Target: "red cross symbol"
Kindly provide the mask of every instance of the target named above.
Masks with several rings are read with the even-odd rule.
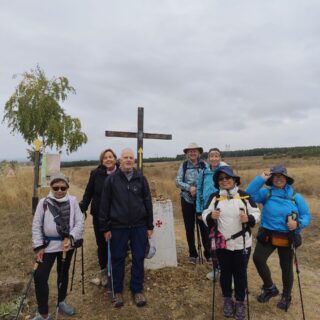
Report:
[[[159,229],[161,227],[162,223],[162,221],[160,220],[158,220],[156,221],[156,225]]]

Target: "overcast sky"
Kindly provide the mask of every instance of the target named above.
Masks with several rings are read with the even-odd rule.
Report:
[[[225,150],[227,145],[233,150],[263,147],[319,145],[320,102],[320,18],[320,1],[270,0],[219,0],[191,0],[92,0],[20,1],[0,1],[0,63],[0,116],[2,120],[5,103],[13,93],[21,77],[13,79],[12,75],[29,71],[38,64],[45,72],[48,78],[66,76],[77,91],[76,95],[71,95],[64,106],[67,113],[80,118],[84,132],[88,135],[88,143],[70,156],[63,154],[63,160],[86,159],[95,159],[104,148],[111,147],[119,154],[121,149],[128,146],[136,149],[135,139],[105,138],[104,130],[137,131],[137,106],[144,107],[145,132],[173,134],[173,141],[144,140],[144,153],[145,157],[162,156],[176,156],[191,142],[196,142],[206,150],[213,146]],[[12,136],[5,122],[0,124],[0,159],[25,159],[27,145],[18,134]]]

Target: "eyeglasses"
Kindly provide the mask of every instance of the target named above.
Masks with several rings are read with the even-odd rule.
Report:
[[[53,191],[59,191],[60,190],[64,192],[65,191],[69,188],[65,186],[54,186],[52,187]]]
[[[218,179],[218,181],[229,180],[233,178],[229,176],[228,176],[220,176]]]

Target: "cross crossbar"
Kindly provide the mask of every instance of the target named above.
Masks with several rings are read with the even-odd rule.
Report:
[[[143,123],[144,109],[140,107],[138,109],[138,128],[137,132],[115,131],[105,131],[105,136],[110,137],[133,138],[137,138],[137,153],[138,167],[137,165],[138,170],[142,171],[143,167],[143,139],[153,139],[172,140],[172,135],[170,134],[145,133],[143,131]]]

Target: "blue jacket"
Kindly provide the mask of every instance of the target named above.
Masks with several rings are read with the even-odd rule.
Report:
[[[265,181],[261,176],[257,176],[248,186],[246,190],[252,197],[255,202],[263,204],[261,223],[261,227],[271,230],[282,232],[289,232],[287,225],[287,217],[292,214],[292,212],[298,213],[298,218],[299,226],[296,230],[296,233],[300,233],[300,230],[308,226],[311,220],[311,214],[307,204],[301,194],[295,193],[291,185],[287,184],[285,185],[284,189],[280,189],[273,186],[270,188],[263,188]]]
[[[203,171],[203,170],[200,165],[200,162],[202,162],[202,165],[206,167],[209,166],[203,160],[199,160],[195,167],[190,160],[187,160],[187,166],[185,174],[185,176],[183,172],[183,162],[180,166],[177,174],[176,181],[176,186],[181,189],[181,191],[180,195],[186,202],[191,203],[195,203],[195,198],[192,197],[189,191],[190,187],[192,186],[196,186],[197,184],[199,173]],[[184,180],[183,178],[184,175]]]
[[[207,204],[211,194],[215,193],[219,189],[216,189],[214,185],[213,178],[218,168],[227,164],[221,161],[217,168],[216,167],[213,171],[210,167],[206,167],[204,171],[203,169],[199,174],[197,182],[196,204],[196,212],[200,215],[207,206]]]

